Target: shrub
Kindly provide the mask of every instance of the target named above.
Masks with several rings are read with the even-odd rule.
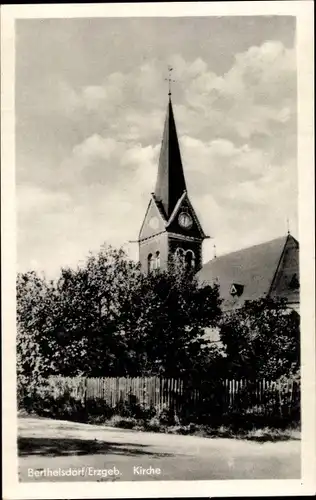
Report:
[[[144,427],[146,431],[158,432],[162,432],[166,429],[162,425],[157,415],[155,415],[148,421],[144,423]]]
[[[172,433],[180,434],[183,435],[187,435],[194,434],[199,430],[199,426],[196,425],[196,424],[190,423],[192,424],[184,425],[179,425],[172,428],[171,429]]]
[[[292,373],[298,370],[300,365],[300,317],[298,313],[288,307],[286,299],[274,299],[266,297],[258,300],[246,301],[243,307],[225,313],[221,320],[220,329],[220,338],[225,347],[227,368],[229,377],[250,379],[267,378],[271,380],[276,380],[283,376],[289,377]]]
[[[177,425],[181,424],[179,418],[174,409],[164,406],[160,411],[157,416],[160,424],[166,426],[171,426]]]
[[[100,423],[104,423],[114,415],[114,409],[109,406],[102,398],[98,398],[93,400],[86,400],[86,408],[87,422],[92,423],[98,424]]]
[[[138,423],[138,422],[135,418],[129,417],[123,417],[119,415],[114,415],[110,420],[108,423],[114,427],[122,428],[127,429],[132,429],[136,427]]]

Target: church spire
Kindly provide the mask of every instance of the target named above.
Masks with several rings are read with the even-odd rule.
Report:
[[[139,234],[139,259],[143,272],[147,273],[158,269],[167,270],[178,257],[189,269],[199,270],[202,265],[202,242],[207,237],[204,232],[188,196],[182,163],[172,104],[170,87],[171,81],[170,73],[173,69],[169,67],[169,96],[159,159],[157,180],[155,190],[151,197]]]
[[[186,186],[177,134],[172,105],[171,97],[169,92],[169,98],[160,153],[157,180],[154,194],[157,201],[161,204],[167,218],[171,215],[176,204],[186,189]]]

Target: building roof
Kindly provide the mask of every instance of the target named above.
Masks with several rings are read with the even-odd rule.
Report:
[[[241,306],[245,300],[255,300],[269,295],[272,290],[275,286],[275,278],[279,272],[280,266],[284,261],[283,255],[286,247],[298,249],[298,242],[290,234],[273,240],[237,251],[215,258],[204,265],[197,275],[200,282],[211,284],[217,282],[220,286],[220,294],[224,301],[223,307],[227,309]],[[298,275],[298,258],[295,257],[295,261]]]
[[[169,98],[160,153],[157,180],[154,194],[156,200],[163,208],[166,217],[168,220],[176,204],[186,189],[186,186],[177,134],[172,105],[171,98]]]

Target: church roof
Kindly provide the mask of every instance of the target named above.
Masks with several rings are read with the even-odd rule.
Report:
[[[186,189],[186,186],[181,157],[174,116],[171,99],[169,98],[160,153],[157,180],[154,194],[157,201],[163,209],[166,218],[168,219],[172,213],[178,200]]]
[[[289,272],[298,274],[298,259],[296,255],[293,255],[293,249],[298,250],[298,242],[290,235],[277,238],[267,242],[243,249],[215,258],[204,265],[197,275],[200,282],[211,284],[215,282],[219,283],[220,287],[220,295],[224,301],[223,305],[225,309],[235,308],[243,304],[245,300],[255,300],[271,294],[275,287],[275,279],[278,275],[280,264],[284,265],[284,259],[285,247],[292,251],[291,258],[291,265],[286,263]]]

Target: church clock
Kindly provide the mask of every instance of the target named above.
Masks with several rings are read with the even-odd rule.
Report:
[[[192,226],[193,222],[191,217],[188,213],[182,212],[181,212],[178,218],[179,225],[183,228],[186,229],[190,229]]]

